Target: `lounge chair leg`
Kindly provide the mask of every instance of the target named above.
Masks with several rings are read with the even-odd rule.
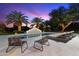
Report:
[[[22,49],[22,45],[21,48],[21,53],[23,53]]]
[[[28,43],[26,41],[26,45],[27,47],[25,48],[28,48]]]
[[[14,45],[9,51],[9,45],[7,49],[6,48],[6,53],[13,49],[14,47],[15,49]]]
[[[8,47],[6,50],[6,54],[8,52],[9,46]]]
[[[27,46],[24,50],[22,46],[24,45],[21,46],[21,53],[25,53],[24,52],[28,47],[28,45],[26,41],[26,46]]]
[[[26,41],[26,45],[27,47],[22,51],[24,52],[28,47],[28,45]]]
[[[43,51],[43,45],[41,45],[41,51]]]
[[[38,50],[43,51],[43,46],[42,44],[40,49],[35,47],[35,43],[37,42],[34,42],[34,46],[33,47]]]
[[[35,48],[35,41],[33,47]]]
[[[49,46],[49,42],[48,41],[47,46]]]

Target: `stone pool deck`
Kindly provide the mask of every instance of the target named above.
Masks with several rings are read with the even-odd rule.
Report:
[[[8,36],[9,35],[1,36],[0,37],[0,56],[79,56],[79,35],[77,34],[78,35],[67,43],[63,43],[54,41],[52,40],[53,41],[49,40],[50,46],[44,46],[44,51],[42,51],[42,52],[33,48],[33,44],[34,42],[33,41],[35,38],[28,39],[27,42],[28,40],[28,45],[29,45],[28,49],[25,49],[27,50],[23,53],[21,53],[20,49],[21,51],[20,47],[17,47],[12,50],[11,51],[7,53],[5,52],[8,45],[8,38],[7,40]],[[56,36],[57,35],[62,33],[56,33]],[[51,34],[54,35],[55,35],[55,34]]]

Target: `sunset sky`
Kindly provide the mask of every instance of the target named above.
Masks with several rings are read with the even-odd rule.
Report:
[[[69,6],[69,4],[65,3],[15,3],[17,4],[13,3],[7,3],[1,4],[0,2],[0,20],[4,21],[5,20],[7,19],[5,18],[7,14],[8,14],[12,11],[16,10],[22,12],[24,15],[29,17],[29,20],[31,20],[35,17],[41,17],[46,20],[49,20],[49,14],[48,16],[49,12],[51,12],[52,9],[55,9],[61,7],[59,6],[64,6],[66,8],[70,7]]]

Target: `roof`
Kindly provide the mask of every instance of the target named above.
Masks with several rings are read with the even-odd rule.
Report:
[[[24,23],[22,23],[22,26],[26,26],[26,24]]]
[[[9,28],[13,28],[14,27],[14,23],[10,23],[5,25],[7,26],[5,27]],[[26,24],[24,23],[22,23],[22,26],[26,26]]]
[[[11,24],[6,24],[6,27],[9,28],[13,28],[14,27],[14,23],[9,23]]]

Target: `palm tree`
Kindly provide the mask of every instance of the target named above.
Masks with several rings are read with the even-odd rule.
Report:
[[[27,20],[28,17],[27,16],[23,16],[25,15],[20,12],[14,11],[11,12],[11,13],[6,16],[7,20],[7,21],[12,22],[17,22],[18,26],[18,31],[21,31],[22,22],[26,20]]]
[[[32,23],[35,23],[37,28],[41,27],[40,26],[40,23],[42,23],[43,19],[36,17],[32,20]]]

